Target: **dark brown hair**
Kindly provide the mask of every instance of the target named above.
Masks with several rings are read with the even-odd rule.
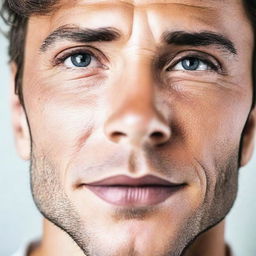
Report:
[[[15,93],[19,96],[21,104],[24,104],[23,98],[22,87],[23,67],[25,47],[25,42],[27,27],[28,20],[30,16],[35,15],[49,15],[56,7],[59,1],[55,0],[4,0],[1,9],[1,16],[5,22],[9,26],[9,30],[7,34],[7,37],[9,41],[9,47],[8,52],[9,54],[10,62],[14,62],[17,66],[17,71],[15,79]]]
[[[4,0],[2,6],[1,11],[1,15],[5,22],[10,28],[7,36],[9,40],[9,53],[10,61],[15,63],[17,66],[17,73],[15,79],[15,92],[19,95],[21,103],[23,104],[22,83],[24,52],[27,24],[29,17],[33,15],[50,15],[52,11],[56,8],[59,2],[58,0]],[[243,0],[244,6],[249,18],[251,21],[254,31],[255,39],[256,37],[256,0]],[[253,91],[253,95],[252,106],[253,108],[255,103],[256,87],[256,43],[253,50],[253,55],[254,61],[252,69],[253,83],[254,86]]]

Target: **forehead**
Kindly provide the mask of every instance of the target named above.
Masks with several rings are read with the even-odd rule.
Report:
[[[218,30],[225,22],[227,27],[232,24],[233,19],[229,17],[236,17],[236,22],[241,23],[248,22],[242,2],[242,0],[72,0],[60,0],[58,6],[49,17],[48,21],[54,26],[59,26],[70,23],[86,24],[88,26],[99,26],[101,22],[107,26],[124,26],[125,28],[135,22],[137,17],[143,17],[150,25],[157,26],[159,30],[165,27],[167,21],[168,26],[191,26],[195,27],[198,25],[215,26]],[[231,30],[232,26],[228,29]]]
[[[178,4],[194,6],[201,7],[213,7],[217,4],[242,3],[240,2],[243,0],[71,0],[73,1],[67,0],[60,0],[59,3],[61,5],[67,5],[69,4],[70,6],[80,4],[94,5],[109,4],[123,4],[129,6],[135,7],[140,6],[159,5],[174,4]]]
[[[162,34],[166,31],[178,31],[176,30],[198,32],[205,31],[220,32],[235,42],[242,42],[241,50],[245,47],[252,48],[253,42],[253,36],[252,27],[246,15],[242,0],[72,0],[60,0],[56,9],[50,15],[42,16],[32,16],[29,21],[28,37],[32,37],[32,40],[43,41],[47,36],[60,27],[68,25],[72,25],[89,28],[110,27],[118,29],[122,37],[128,40],[134,35],[141,35],[148,37],[144,40],[152,39],[159,42]],[[243,38],[237,36],[237,31],[243,34]],[[231,20],[230,17],[236,17]]]

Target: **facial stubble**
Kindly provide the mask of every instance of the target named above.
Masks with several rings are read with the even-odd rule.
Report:
[[[86,223],[82,220],[73,204],[65,192],[58,176],[58,168],[50,161],[46,155],[39,156],[33,149],[31,152],[31,163],[30,167],[31,187],[33,198],[36,205],[39,210],[44,217],[68,234],[82,250],[86,256],[119,256],[119,253],[102,255],[102,248],[95,247],[94,243],[93,234],[90,234],[88,227],[91,223]],[[218,173],[218,179],[215,187],[213,200],[206,201],[200,209],[190,218],[184,221],[183,232],[178,233],[176,243],[170,242],[170,248],[166,248],[166,253],[160,256],[178,256],[182,255],[188,245],[201,233],[220,222],[224,218],[231,208],[235,199],[237,190],[238,170],[238,148],[224,158],[220,161],[216,161],[216,173]],[[156,207],[139,209],[133,208],[125,210],[115,210],[112,216],[116,221],[139,220],[144,221],[158,209]],[[125,256],[141,256],[134,248],[130,248],[130,251]],[[229,195],[225,198],[223,195]]]

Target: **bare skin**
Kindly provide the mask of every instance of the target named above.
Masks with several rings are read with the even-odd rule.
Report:
[[[64,255],[66,254],[79,256],[79,255],[83,256],[84,255],[80,248],[76,244],[71,242],[71,239],[66,233],[57,231],[58,228],[51,223],[44,219],[44,228],[43,237],[40,244],[27,256],[59,255]],[[229,252],[225,244],[224,237],[224,222],[222,222],[203,234],[190,246],[184,256],[206,256],[204,255],[213,256],[229,256]]]
[[[219,2],[190,0],[146,1],[86,1],[60,1],[60,5],[50,16],[34,16],[29,19],[26,46],[23,82],[24,108],[14,94],[12,103],[13,121],[18,151],[23,158],[31,161],[31,176],[33,197],[38,208],[45,217],[43,238],[39,248],[31,255],[36,256],[77,255],[98,256],[180,256],[191,241],[210,227],[217,225],[199,238],[187,252],[187,256],[205,255],[212,256],[225,256],[224,225],[222,221],[233,205],[237,190],[238,169],[246,164],[252,155],[255,120],[255,111],[252,107],[252,78],[251,73],[253,41],[253,31],[240,1],[228,0]],[[81,185],[107,178],[116,175],[124,175],[134,178],[153,175],[173,183],[184,184],[183,188],[159,204],[142,207],[118,207],[106,202]],[[100,40],[88,41],[88,37],[82,37],[103,28],[109,31]],[[232,20],[225,17],[237,17]],[[237,37],[237,31],[243,35]]]

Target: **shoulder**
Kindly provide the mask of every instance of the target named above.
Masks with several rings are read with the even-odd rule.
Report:
[[[27,256],[28,248],[29,248],[29,244],[27,244],[22,246],[15,252],[15,253],[10,256]]]
[[[236,256],[233,251],[231,247],[228,245],[226,247],[226,252],[227,250],[226,255],[229,256]]]
[[[32,241],[28,242],[24,244],[13,254],[10,256],[28,256],[29,254],[30,251],[31,253],[31,250],[37,246],[39,242],[38,241],[30,242]]]

